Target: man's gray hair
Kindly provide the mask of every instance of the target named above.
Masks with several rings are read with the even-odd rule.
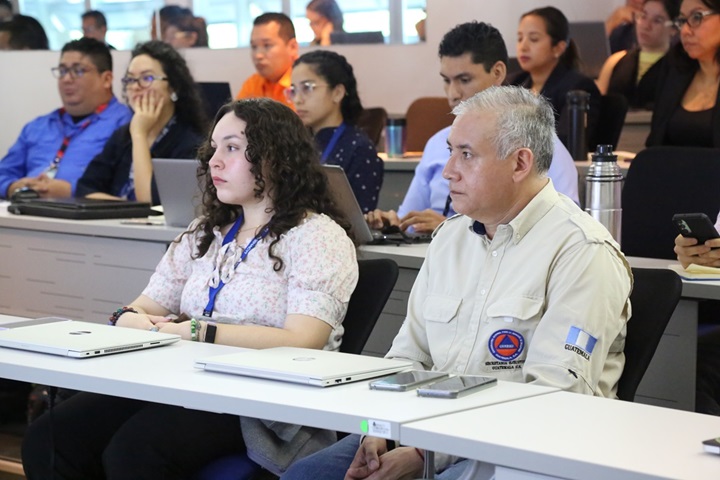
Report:
[[[545,174],[550,167],[553,154],[555,123],[552,106],[543,96],[536,95],[526,88],[511,86],[493,86],[462,102],[454,108],[452,113],[458,116],[472,112],[493,112],[496,116],[496,133],[492,140],[499,158],[504,159],[520,148],[528,148],[533,152],[538,173]]]

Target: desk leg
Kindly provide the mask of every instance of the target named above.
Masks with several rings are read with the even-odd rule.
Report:
[[[433,479],[434,477],[435,469],[434,452],[429,450],[425,450],[423,474],[422,479]]]

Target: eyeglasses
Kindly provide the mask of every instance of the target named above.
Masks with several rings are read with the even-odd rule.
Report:
[[[51,71],[54,77],[61,79],[66,75],[69,74],[71,79],[82,78],[84,74],[89,72],[93,70],[92,68],[86,67],[79,65],[74,65],[70,67],[60,66],[51,68]]]
[[[313,82],[309,81],[303,81],[305,82],[300,82],[297,86],[293,85],[285,89],[284,92],[288,100],[292,101],[299,95],[297,94],[302,94],[303,97],[311,95],[317,87],[325,87],[330,86],[325,84],[317,84]]]
[[[151,86],[154,81],[167,81],[169,77],[160,77],[152,75],[144,75],[137,78],[126,76],[121,79],[121,82],[124,88],[126,88],[133,84],[137,84],[141,88],[147,88]]]
[[[689,15],[687,18],[679,16],[673,22],[674,26],[680,31],[686,23],[692,30],[700,26],[704,19],[708,16],[717,14],[717,12],[710,10],[704,11],[696,11]]]
[[[654,27],[671,27],[675,23],[660,16],[651,16],[644,12],[633,12],[633,18],[636,23],[640,23],[647,24],[648,22]]]

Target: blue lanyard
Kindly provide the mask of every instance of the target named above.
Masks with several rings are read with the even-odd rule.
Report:
[[[254,237],[243,251],[239,259],[233,267],[235,269],[244,261],[252,249],[257,245],[257,243],[267,236],[269,232],[269,227],[265,226],[261,232]],[[216,297],[220,290],[224,287],[225,283],[220,278],[218,285],[214,287],[209,287],[209,300],[203,312],[203,316],[210,318],[214,310],[214,308]],[[223,239],[222,246],[224,246],[234,240],[244,219],[243,215],[240,215]]]
[[[327,159],[332,152],[336,145],[340,137],[345,130],[346,126],[344,122],[336,128],[329,142],[322,152],[321,161],[322,164],[325,164]]]

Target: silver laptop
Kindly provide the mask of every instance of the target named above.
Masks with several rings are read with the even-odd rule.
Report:
[[[163,209],[166,225],[185,228],[202,213],[202,198],[197,176],[198,161],[187,159],[174,159],[152,158],[153,171]]]
[[[47,323],[27,325],[19,324],[13,328],[0,331],[0,347],[10,348],[77,358],[84,358],[162,346],[177,342],[181,337],[175,334],[169,334],[65,319],[51,317],[42,319]]]
[[[430,234],[405,233],[399,230],[392,233],[384,233],[379,231],[371,230],[367,223],[344,171],[341,167],[334,165],[321,165],[328,179],[329,189],[339,208],[351,224],[351,231],[357,242],[363,244],[376,243],[417,243],[428,242],[432,239]]]
[[[195,360],[195,367],[214,372],[218,372],[305,384],[323,387],[353,382],[385,375],[412,368],[412,362],[329,351],[291,347],[277,347],[261,350],[252,350]]]

